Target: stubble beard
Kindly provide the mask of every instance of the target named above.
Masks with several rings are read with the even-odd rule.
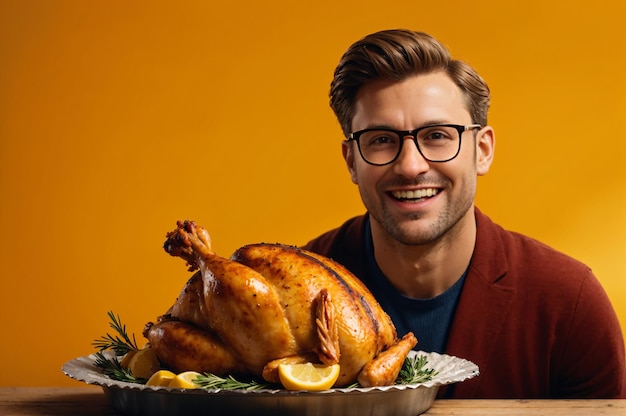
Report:
[[[448,199],[444,209],[437,213],[436,218],[429,220],[419,213],[410,213],[399,219],[397,214],[393,215],[387,204],[382,203],[379,210],[372,205],[365,202],[370,214],[382,227],[390,238],[403,245],[410,246],[416,246],[433,244],[448,238],[455,238],[457,231],[457,226],[471,208],[472,208],[475,194],[475,186],[470,189],[466,189],[455,204]],[[464,184],[465,187],[472,186],[468,184]]]

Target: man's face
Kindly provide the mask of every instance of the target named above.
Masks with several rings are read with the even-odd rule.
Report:
[[[410,138],[406,138],[399,156],[393,163],[382,166],[369,165],[361,157],[355,142],[344,142],[343,151],[353,182],[357,184],[363,201],[371,215],[373,230],[377,230],[402,244],[413,245],[427,244],[438,241],[471,214],[476,188],[476,177],[488,171],[493,152],[494,140],[492,128],[486,127],[479,131],[475,140],[473,131],[463,132],[461,150],[456,158],[447,162],[429,162],[423,158]],[[355,113],[352,123],[352,131],[376,127],[386,127],[398,130],[412,130],[425,125],[446,123],[464,125],[472,125],[472,120],[465,104],[462,92],[444,72],[412,76],[400,82],[376,81],[361,88],[355,101]]]

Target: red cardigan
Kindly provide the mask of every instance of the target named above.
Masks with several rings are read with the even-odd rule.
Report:
[[[477,237],[474,251],[447,342],[446,353],[472,361],[479,366],[480,375],[467,381],[441,388],[438,397],[460,398],[626,398],[626,372],[624,340],[617,317],[603,288],[587,266],[533,239],[501,228],[476,209]],[[304,248],[330,257],[344,265],[359,277],[364,276],[365,265],[364,215],[349,220],[340,227],[330,231],[309,242]]]

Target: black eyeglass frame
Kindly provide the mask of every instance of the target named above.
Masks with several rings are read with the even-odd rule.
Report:
[[[404,138],[407,136],[411,136],[412,140],[415,144],[418,151],[425,160],[435,163],[442,163],[450,161],[457,157],[460,152],[462,139],[462,135],[465,131],[479,129],[483,127],[479,124],[462,125],[452,124],[434,124],[432,125],[426,125],[413,130],[397,130],[383,127],[375,128],[370,128],[361,130],[351,133],[347,139],[347,141],[356,141],[361,157],[366,163],[376,166],[382,166],[390,164],[396,161],[402,151],[403,145],[405,141]],[[456,153],[450,158],[442,160],[433,160],[426,157],[422,151],[417,140],[417,135],[419,131],[430,128],[434,128],[436,127],[450,127],[456,129],[459,135],[459,144]],[[401,139],[398,151],[394,158],[388,162],[384,163],[373,163],[366,159],[362,153],[359,139],[361,135],[371,131],[385,131],[396,134]]]

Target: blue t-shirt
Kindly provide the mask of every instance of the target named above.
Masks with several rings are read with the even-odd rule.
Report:
[[[429,352],[444,353],[447,339],[452,320],[465,278],[465,272],[455,284],[443,293],[435,297],[426,299],[415,299],[404,296],[393,287],[384,275],[375,261],[373,243],[369,221],[365,224],[366,248],[367,260],[368,264],[365,282],[368,287],[383,309],[389,315],[397,329],[398,336],[401,337],[408,332],[413,332],[419,341],[414,349]]]

